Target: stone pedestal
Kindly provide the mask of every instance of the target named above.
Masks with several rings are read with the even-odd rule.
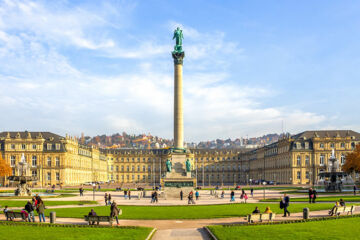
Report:
[[[180,153],[173,153],[171,157],[172,164],[173,168],[171,172],[167,172],[165,178],[162,179],[162,184],[164,191],[164,195],[166,199],[180,199],[180,192],[182,189],[184,198],[185,200],[190,191],[194,191],[196,184],[196,179],[191,177],[191,172],[186,172],[185,162],[186,160],[186,154]]]

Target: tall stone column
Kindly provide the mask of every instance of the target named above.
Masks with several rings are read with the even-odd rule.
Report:
[[[172,56],[174,60],[174,147],[177,148],[183,148],[184,137],[183,136],[183,82],[182,78],[183,72],[182,67],[183,69],[183,59],[185,55],[184,52],[172,52]]]

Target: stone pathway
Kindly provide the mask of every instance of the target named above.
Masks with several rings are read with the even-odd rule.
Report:
[[[141,226],[148,227],[157,228],[157,231],[152,239],[156,240],[183,240],[187,239],[196,240],[204,239],[206,240],[211,239],[210,237],[204,228],[206,226],[212,225],[216,225],[237,224],[246,223],[246,217],[238,217],[236,218],[223,218],[207,219],[185,220],[124,220],[126,219],[119,220],[121,226]],[[81,224],[83,225],[87,224],[83,219],[75,218],[57,218],[55,222],[62,224]],[[283,218],[281,214],[277,215],[275,221],[293,220],[302,219],[302,212],[298,213],[294,213],[289,217]],[[310,212],[310,218],[319,217],[328,217],[328,210],[322,210],[320,211],[316,211]],[[360,214],[360,207],[357,207],[355,213],[356,214]],[[0,214],[0,220],[5,220],[4,214]],[[48,217],[45,221],[49,222]],[[105,225],[107,223],[100,223]]]

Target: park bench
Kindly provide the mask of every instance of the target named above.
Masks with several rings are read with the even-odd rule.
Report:
[[[345,206],[343,207],[338,207],[334,210],[334,214],[335,216],[339,216],[342,213],[346,213],[348,216],[350,212],[351,215],[353,215],[353,211],[355,210],[355,206]]]
[[[272,222],[276,215],[275,213],[263,213],[262,212],[261,217],[260,221],[262,222],[265,221]]]
[[[17,218],[21,218],[21,219],[26,221],[26,218],[24,213],[18,212],[8,211],[10,212],[6,212],[5,215],[7,219],[11,219],[12,220]]]
[[[253,223],[257,221],[259,222],[268,221],[273,221],[274,218],[275,220],[275,216],[276,214],[274,213],[264,213],[260,214],[252,214],[247,216],[248,223]]]
[[[252,223],[256,221],[261,221],[261,214],[252,214],[247,216],[248,223]]]
[[[113,219],[112,217],[108,216],[89,216],[85,215],[84,217],[85,221],[86,221],[90,224],[89,225],[93,222],[96,222],[98,226],[100,222],[107,222],[111,225],[112,225]]]

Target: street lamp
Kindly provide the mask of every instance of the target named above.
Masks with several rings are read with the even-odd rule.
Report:
[[[96,184],[94,183],[92,184],[93,188],[93,201],[95,201],[95,194]]]
[[[266,184],[265,180],[262,184],[264,185],[263,190],[263,198],[265,201],[265,186]]]

